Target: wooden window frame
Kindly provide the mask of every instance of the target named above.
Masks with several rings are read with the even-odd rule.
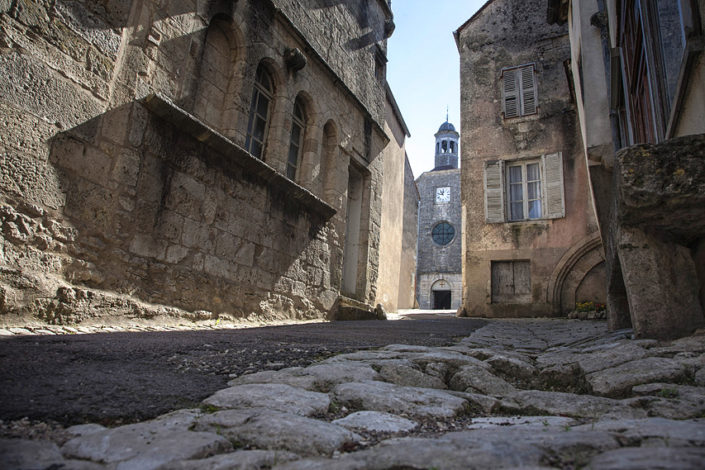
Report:
[[[537,78],[535,63],[531,63],[513,67],[503,68],[501,73],[502,101],[502,111],[504,119],[509,119],[538,114],[539,110]]]
[[[302,157],[307,120],[306,109],[300,97],[297,97],[295,101],[292,116],[292,126],[290,136],[290,142],[287,163],[287,176],[291,181],[296,181]],[[294,138],[296,128],[298,131],[298,140]]]
[[[271,74],[261,65],[259,65],[256,73],[248,121],[248,126],[245,144],[245,149],[251,154],[257,158],[264,160],[265,150],[268,134],[274,94],[274,82]],[[264,122],[264,130],[261,140],[254,135],[255,130],[258,120]],[[266,102],[266,109],[264,114],[260,113],[260,105],[264,99]],[[256,150],[259,145],[259,151]]]
[[[517,223],[564,218],[566,214],[565,188],[562,152],[535,157],[513,160],[494,160],[485,162],[484,175],[485,224],[503,223]],[[539,163],[540,176],[541,218],[532,218],[524,217],[513,221],[510,213],[509,176],[508,167],[533,164]],[[524,215],[528,215],[528,201],[525,197],[526,203]],[[522,190],[524,195],[528,195],[528,187]],[[526,181],[525,176],[521,181]]]
[[[620,0],[617,5],[618,18],[617,25],[617,50],[621,55],[621,71],[623,96],[619,102],[627,110],[628,132],[621,144],[625,146],[640,143],[657,143],[674,136],[690,71],[697,56],[703,50],[698,6],[693,0],[673,0],[678,9],[679,27],[678,32],[681,36],[680,57],[669,67],[668,58],[664,56],[661,16],[659,9],[659,0]],[[675,89],[669,91],[669,76],[676,79]]]
[[[543,173],[540,159],[531,160],[508,163],[505,168],[506,199],[507,203],[506,209],[507,219],[510,222],[517,222],[535,220],[539,220],[544,218],[543,190]],[[512,206],[513,202],[511,190],[512,186],[518,184],[511,182],[511,168],[521,168],[521,174],[522,178],[520,182],[521,186],[522,218],[517,218],[513,217]],[[541,214],[537,217],[530,217],[529,203],[532,201],[539,201],[541,208]],[[528,180],[528,166],[537,164],[539,179],[530,181]],[[539,184],[538,198],[530,199],[528,187],[531,182]]]

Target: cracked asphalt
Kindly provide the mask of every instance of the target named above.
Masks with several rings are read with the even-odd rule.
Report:
[[[244,329],[168,332],[136,332],[49,336],[19,336],[0,339],[0,420],[10,421],[27,417],[31,420],[51,420],[66,425],[93,422],[116,424],[146,420],[176,409],[197,406],[202,399],[225,387],[232,375],[295,366],[305,366],[334,354],[394,344],[441,346],[451,344],[486,324],[483,320],[417,315],[410,319],[391,321],[317,323]]]

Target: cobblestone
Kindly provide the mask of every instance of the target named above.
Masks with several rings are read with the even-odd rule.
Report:
[[[147,422],[111,428],[86,425],[65,429],[63,441],[53,437],[61,433],[42,434],[45,440],[5,439],[0,442],[2,468],[21,468],[33,452],[39,452],[44,466],[70,466],[81,459],[76,468],[202,468],[347,469],[431,468],[454,469],[493,468],[698,468],[705,454],[705,387],[693,385],[698,363],[676,375],[665,370],[678,363],[673,356],[693,361],[705,342],[702,332],[686,340],[643,345],[631,339],[628,331],[608,334],[604,324],[554,320],[492,321],[452,347],[396,346],[339,355],[305,368],[298,367],[237,377],[229,388],[215,394],[239,391],[225,401],[206,399],[200,409],[175,412]],[[621,383],[639,384],[620,388],[620,399],[598,396],[603,390],[578,394],[530,377],[529,370],[545,378],[544,370],[564,366],[584,377],[618,367]],[[491,391],[483,392],[481,387],[471,387],[476,394],[441,389],[427,378],[434,377],[452,388],[458,372],[495,377],[491,371],[502,375]],[[649,364],[657,383],[644,383],[644,372],[627,366],[636,356],[638,364]],[[393,383],[403,376],[405,385]],[[407,386],[416,377],[418,386]]]

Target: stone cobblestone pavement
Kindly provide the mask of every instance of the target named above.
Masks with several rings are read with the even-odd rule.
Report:
[[[396,345],[335,356],[310,366],[260,372],[234,378],[227,387],[204,400],[200,408],[179,410],[149,421],[111,428],[93,424],[78,425],[48,436],[50,440],[0,439],[0,467],[7,469],[347,469],[485,469],[489,468],[700,469],[705,465],[705,332],[671,342],[632,339],[630,330],[608,333],[604,323],[557,320],[494,320],[453,346],[439,347]]]

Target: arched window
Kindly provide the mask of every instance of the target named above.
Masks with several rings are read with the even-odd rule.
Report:
[[[306,117],[304,107],[299,97],[297,97],[294,104],[294,109],[292,119],[292,127],[290,137],[290,142],[287,165],[287,177],[292,180],[295,180],[300,162],[306,125]]]
[[[261,64],[257,69],[250,111],[249,115],[248,128],[245,145],[246,149],[254,156],[261,159],[263,156],[264,147],[267,135],[269,120],[271,112],[271,104],[274,91],[273,81],[270,75]]]

